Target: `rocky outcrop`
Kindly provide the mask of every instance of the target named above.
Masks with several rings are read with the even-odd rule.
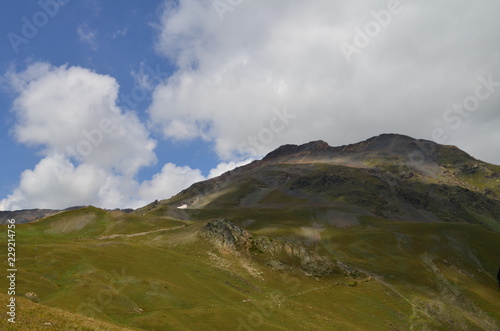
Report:
[[[35,303],[38,303],[40,301],[39,298],[37,294],[33,292],[27,292],[26,294],[25,292],[25,297]]]
[[[250,240],[251,236],[248,232],[238,227],[230,221],[226,219],[217,219],[219,220],[210,221],[198,231],[200,236],[208,240],[212,243],[220,248],[232,250],[242,250],[240,249],[248,250],[251,246]]]
[[[331,260],[328,256],[320,256],[313,251],[308,250],[304,246],[278,240],[274,240],[264,236],[257,236],[252,239],[252,249],[269,254],[273,259],[268,264],[272,266],[274,270],[282,270],[287,268],[287,263],[275,259],[280,257],[289,261],[293,261],[307,274],[313,276],[324,276],[342,273],[342,270],[338,268],[336,262]],[[281,263],[274,262],[276,261]]]
[[[351,277],[357,277],[361,274],[356,270],[339,261],[332,260],[329,256],[320,256],[314,250],[310,250],[299,244],[292,243],[274,239],[264,236],[253,236],[248,232],[240,228],[230,221],[226,219],[220,219],[209,222],[199,230],[199,235],[220,249],[236,251],[248,254],[257,254],[260,259],[267,259],[266,264],[275,270],[280,271],[288,270],[293,267],[297,267],[303,271],[306,275],[318,277],[338,274]]]

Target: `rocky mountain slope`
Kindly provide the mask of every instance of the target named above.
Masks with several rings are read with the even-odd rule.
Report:
[[[499,166],[481,162],[454,147],[398,135],[382,135],[357,144],[335,147],[319,141],[301,145],[285,145],[268,154],[264,159],[236,169],[213,179],[195,184],[170,199],[158,201],[130,213],[88,207],[62,212],[16,227],[17,267],[17,296],[36,299],[34,303],[18,298],[29,314],[19,314],[19,324],[27,330],[113,329],[112,325],[132,330],[495,330],[500,328],[500,293],[497,278],[500,250]],[[13,326],[0,319],[0,328],[8,330]],[[7,249],[7,238],[0,238],[0,245]],[[2,278],[0,286],[7,289],[7,278]]]
[[[195,184],[172,198],[138,211],[168,210],[174,216],[190,215],[190,209],[199,210],[238,208],[275,208],[292,207],[310,211],[314,209],[320,213],[314,217],[336,213],[340,209],[356,214],[381,217],[391,220],[429,222],[446,221],[474,223],[495,230],[500,230],[500,166],[482,162],[453,146],[439,145],[430,141],[413,139],[407,136],[384,134],[353,145],[331,147],[321,140],[302,145],[285,145],[268,154],[264,159],[228,172],[217,178]],[[339,220],[339,225],[349,223],[349,217],[331,217],[332,221]],[[180,211],[174,209],[185,205],[187,209]]]

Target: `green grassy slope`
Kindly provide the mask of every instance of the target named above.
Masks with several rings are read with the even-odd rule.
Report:
[[[129,214],[90,207],[63,212],[32,223],[17,225],[18,296],[34,291],[40,303],[21,302],[20,309],[30,313],[25,330],[38,330],[49,314],[58,325],[70,320],[81,324],[83,330],[100,330],[111,325],[138,330],[498,330],[500,326],[500,291],[496,278],[500,262],[500,167],[482,162],[453,147],[396,135],[382,135],[357,144],[332,148],[323,142],[280,148],[264,159],[186,189],[170,199],[152,203]],[[250,240],[235,250],[198,235],[206,223],[223,217],[249,232]],[[7,235],[1,235],[0,244],[6,252]],[[7,289],[7,278],[0,278],[0,287]],[[233,234],[224,233],[222,238],[232,238]]]
[[[304,330],[428,330],[474,330],[498,328],[500,295],[494,277],[498,263],[500,235],[475,225],[455,223],[403,223],[359,216],[359,225],[341,228],[329,224],[326,216],[313,222],[307,221],[310,211],[284,213],[277,209],[233,211],[235,223],[246,228],[255,235],[264,235],[276,241],[301,245],[314,254],[341,261],[361,271],[360,277],[352,278],[339,274],[322,277],[309,276],[294,259],[261,251],[235,252],[218,249],[197,236],[197,232],[210,216],[210,210],[199,210],[198,221],[182,221],[156,216],[141,216],[105,211],[91,207],[55,215],[35,223],[19,225],[17,229],[18,295],[34,291],[41,301],[36,304],[27,303],[19,309],[29,314],[31,322],[25,325],[25,330],[39,330],[39,324],[47,320],[46,315],[53,312],[42,307],[53,307],[122,327],[145,330]],[[106,330],[93,321],[65,315],[51,318],[59,325],[69,319],[86,326],[82,330]],[[286,262],[291,268],[279,271],[270,266],[270,262],[278,259]],[[6,289],[6,281],[2,278],[0,286]],[[5,238],[1,238],[2,247],[6,247]]]
[[[30,300],[20,297],[16,297],[16,323],[9,323],[6,318],[0,319],[0,330],[4,331],[31,330],[42,330],[91,331],[95,330],[106,331],[136,331],[137,329],[126,328],[87,317],[81,315],[68,312],[68,311],[34,303]],[[5,307],[9,301],[8,295],[0,292],[0,302],[2,307]]]

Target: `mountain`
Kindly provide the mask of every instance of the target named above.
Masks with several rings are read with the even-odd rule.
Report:
[[[0,224],[7,224],[8,219],[15,219],[17,224],[31,222],[42,218],[48,216],[52,215],[61,211],[62,210],[40,209],[24,209],[26,210],[8,211],[0,211]]]
[[[61,212],[78,209],[85,208],[85,206],[74,206],[62,210],[46,209],[27,209],[11,211],[0,211],[0,224],[6,225],[9,219],[15,219],[17,224],[19,224],[37,221],[38,220]],[[124,209],[120,211],[127,212],[132,212],[132,209]]]
[[[113,326],[129,330],[485,330],[498,330],[500,326],[500,293],[497,275],[500,265],[499,166],[477,160],[455,147],[393,134],[384,134],[353,145],[333,147],[322,141],[281,146],[262,159],[209,180],[197,183],[169,199],[154,202],[130,213],[88,207],[60,212],[37,221],[16,226],[17,269],[16,292],[20,304],[18,320],[25,330],[58,329],[112,330]],[[0,325],[1,330],[18,330],[2,319]],[[1,236],[0,244],[7,249],[7,236]],[[5,276],[0,286],[9,288]]]
[[[195,184],[170,199],[161,201],[155,206],[149,206],[147,210],[168,210],[174,216],[184,214],[198,214],[200,210],[221,210],[220,218],[227,216],[227,208],[234,210],[258,208],[272,209],[285,207],[310,212],[310,218],[327,218],[336,223],[336,218],[327,216],[341,209],[352,214],[381,217],[390,220],[426,222],[463,222],[479,224],[489,229],[500,231],[500,167],[477,160],[454,146],[443,146],[427,140],[418,140],[402,135],[384,134],[359,143],[345,146],[333,147],[322,141],[311,142],[303,145],[286,145],[280,147],[260,160],[226,173],[219,177]],[[180,212],[174,208],[182,206],[187,207]]]

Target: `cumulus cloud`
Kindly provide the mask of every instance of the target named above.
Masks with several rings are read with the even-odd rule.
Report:
[[[117,106],[118,85],[115,79],[80,67],[52,66],[46,63],[34,63],[22,72],[11,71],[5,76],[18,95],[14,102],[13,110],[18,120],[13,129],[13,133],[17,141],[40,149],[42,158],[34,168],[26,170],[21,174],[19,186],[6,198],[0,201],[0,210],[30,208],[65,208],[70,206],[89,204],[107,208],[126,207],[140,207],[156,199],[168,198],[197,181],[206,179],[198,169],[177,166],[170,163],[166,164],[160,173],[141,183],[136,178],[140,169],[154,164],[157,160],[154,151],[156,144],[146,128],[133,111],[124,111]],[[211,174],[230,169],[241,164],[232,162],[219,165]]]
[[[392,12],[388,1],[372,1],[368,4],[360,1],[246,1],[229,5],[231,10],[217,12],[213,2],[182,0],[178,4],[165,6],[156,45],[158,52],[176,64],[177,72],[155,89],[149,114],[167,139],[186,139],[201,138],[214,143],[218,155],[226,161],[247,156],[259,157],[281,144],[323,139],[334,145],[354,142],[385,132],[397,132],[431,140],[436,129],[444,130],[447,144],[459,144],[469,140],[470,153],[489,161],[500,163],[500,155],[496,147],[498,139],[497,130],[491,128],[483,134],[485,141],[475,141],[475,132],[487,128],[492,118],[497,119],[500,100],[500,87],[469,116],[459,128],[452,128],[444,112],[474,92],[479,78],[492,75],[495,82],[500,82],[500,68],[498,64],[500,25],[495,13],[500,10],[500,3],[493,0],[474,2],[459,0],[452,6],[446,1],[432,2],[400,1],[397,9]],[[281,130],[274,130],[270,125],[277,109],[285,109],[295,117]],[[357,51],[346,58],[341,45],[357,46]]]
[[[13,130],[15,138],[22,143],[41,148],[42,158],[33,170],[26,170],[22,173],[19,186],[12,195],[0,202],[0,209],[13,209],[33,207],[62,208],[73,205],[90,204],[101,206],[121,206],[132,203],[139,198],[133,195],[139,185],[134,178],[141,167],[149,166],[157,162],[154,150],[156,142],[149,137],[149,133],[134,113],[130,111],[124,112],[116,106],[118,91],[118,85],[114,78],[96,73],[84,68],[63,66],[55,67],[45,63],[34,63],[22,72],[11,71],[5,76],[18,95],[14,103],[13,110],[19,120]]]
[[[186,188],[195,182],[201,181],[206,179],[201,173],[201,171],[197,169],[191,169],[189,166],[179,167],[171,163],[168,163],[162,168],[161,172],[153,176],[152,180],[144,181],[139,188],[139,195],[146,201],[152,201],[157,199],[168,198],[178,193],[182,188]]]
[[[210,170],[208,176],[204,177],[199,169],[193,169],[188,166],[181,167],[171,163],[165,164],[160,173],[154,175],[152,179],[142,182],[139,188],[139,195],[142,200],[142,205],[146,202],[150,202],[155,200],[168,198],[178,193],[183,189],[187,188],[194,183],[219,176],[226,172],[245,165],[251,162],[253,160],[249,159],[239,162],[221,162],[214,168]]]
[[[19,187],[15,189],[12,195],[0,202],[0,210],[9,210],[25,208],[65,208],[71,206],[82,204],[99,204],[96,194],[100,185],[106,176],[105,172],[97,167],[86,164],[74,167],[72,163],[60,155],[55,155],[42,159],[33,170],[26,170],[22,173]]]
[[[36,63],[21,73],[10,72],[8,76],[19,95],[13,105],[19,121],[14,130],[15,136],[19,142],[43,148],[46,155],[58,153],[74,159],[79,162],[92,164],[104,169],[115,171],[122,174],[135,174],[140,167],[150,165],[156,161],[154,153],[155,141],[149,138],[149,133],[133,112],[122,112],[116,105],[118,85],[115,79],[109,76],[101,75],[84,68],[63,66],[54,67],[44,63]]]

